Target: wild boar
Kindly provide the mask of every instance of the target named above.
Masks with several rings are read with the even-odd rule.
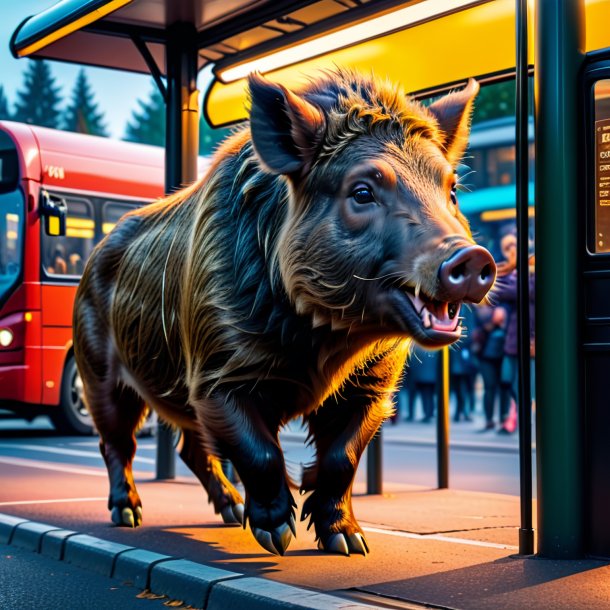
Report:
[[[426,108],[392,84],[341,69],[319,77],[297,93],[256,74],[249,77],[250,122],[223,143],[203,180],[156,203],[126,215],[90,256],[77,293],[74,316],[75,355],[84,386],[85,400],[101,437],[100,446],[110,478],[109,510],[116,525],[139,526],[143,512],[132,474],[136,430],[147,405],[183,432],[182,458],[204,485],[216,511],[227,521],[248,522],[257,541],[270,552],[284,554],[295,531],[295,507],[277,434],[283,424],[301,415],[308,427],[317,456],[305,470],[300,491],[308,493],[301,519],[311,518],[320,548],[330,552],[367,554],[368,548],[351,508],[351,489],[361,454],[392,409],[392,398],[412,341],[435,349],[460,339],[460,304],[481,301],[495,281],[495,265],[488,251],[475,244],[458,204],[456,168],[466,147],[472,103],[479,86],[474,80]],[[220,459],[232,461],[246,490],[245,502],[222,472]]]

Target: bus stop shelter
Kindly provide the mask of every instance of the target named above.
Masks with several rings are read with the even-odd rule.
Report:
[[[167,103],[166,188],[168,192],[196,179],[199,97],[195,82],[199,69],[213,63],[216,78],[206,97],[205,112],[212,125],[228,124],[244,119],[244,75],[257,69],[288,84],[295,84],[308,70],[341,63],[369,71],[372,63],[382,62],[389,78],[406,80],[407,89],[418,95],[430,95],[461,83],[470,76],[489,81],[517,73],[525,78],[534,61],[533,29],[522,29],[515,45],[515,5],[521,6],[520,24],[527,24],[527,2],[475,0],[368,1],[336,0],[229,0],[222,2],[199,0],[64,0],[25,21],[16,30],[10,43],[14,56],[58,60],[152,74]],[[567,165],[577,166],[576,95],[564,82],[575,81],[585,47],[583,31],[584,1],[537,0],[536,64],[537,144],[540,150],[561,154],[566,172],[557,172],[552,154],[539,155],[537,174],[537,217],[540,227],[536,255],[538,272],[549,276],[537,293],[539,308],[552,312],[538,328],[538,356],[549,370],[538,379],[539,552],[550,557],[577,556],[582,550],[581,479],[582,473],[577,381],[557,385],[556,379],[575,380],[577,304],[572,290],[578,283],[574,207],[576,177]],[[165,478],[173,473],[171,433],[165,428],[159,439],[158,475]],[[589,1],[587,25],[605,23],[600,2]],[[390,53],[377,43],[379,36],[392,36],[403,54]],[[587,48],[603,48],[601,27],[587,34]],[[562,235],[562,249],[555,248],[555,235]],[[556,326],[566,327],[567,332],[557,333]],[[527,218],[527,179],[524,208]]]

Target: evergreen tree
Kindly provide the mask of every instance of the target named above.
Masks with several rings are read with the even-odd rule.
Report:
[[[165,144],[165,128],[166,124],[165,107],[165,102],[155,83],[153,83],[153,89],[148,101],[138,100],[139,110],[134,110],[131,119],[128,123],[126,129],[126,139],[130,141],[162,146]]]
[[[139,109],[134,111],[131,119],[126,126],[126,140],[161,146],[165,146],[166,113],[164,100],[154,82],[153,88],[148,101],[138,100]],[[230,129],[212,129],[202,115],[199,124],[199,155],[210,155],[221,141],[230,133]]]
[[[58,108],[61,102],[60,93],[60,87],[55,84],[55,79],[52,75],[48,62],[38,60],[29,62],[24,74],[24,80],[23,89],[19,91],[15,107],[14,119],[26,123],[55,128],[59,128],[60,112]]]
[[[215,150],[220,142],[222,142],[231,132],[231,128],[212,128],[205,119],[203,113],[201,115],[199,127],[199,155],[211,155]]]
[[[106,128],[103,122],[103,113],[98,111],[98,104],[94,102],[94,96],[89,82],[83,68],[78,73],[77,79],[72,94],[71,101],[65,112],[64,121],[64,129],[71,131],[93,135],[104,136],[108,135]]]
[[[515,117],[515,79],[505,81],[484,86],[482,86],[475,100],[473,118],[473,123],[504,117]]]
[[[4,88],[0,84],[0,120],[6,119],[10,119],[11,117],[8,106],[8,101],[4,92]]]

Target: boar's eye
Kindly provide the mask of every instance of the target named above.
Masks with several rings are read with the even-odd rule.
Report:
[[[456,207],[458,203],[457,198],[457,184],[454,184],[451,189],[450,194],[451,201]]]
[[[351,196],[357,204],[366,204],[376,202],[372,191],[368,186],[364,185],[359,185],[352,191]]]

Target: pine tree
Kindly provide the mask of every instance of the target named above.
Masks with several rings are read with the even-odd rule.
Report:
[[[473,123],[504,117],[514,117],[515,113],[515,80],[511,80],[495,83],[481,87],[480,91],[475,100],[473,118]]]
[[[150,98],[146,101],[138,100],[139,110],[135,110],[126,128],[126,140],[131,141],[145,143],[161,146],[165,145],[166,113],[164,100],[154,82]],[[218,144],[230,133],[230,129],[213,129],[209,125],[202,114],[199,125],[199,155],[210,155]]]
[[[98,104],[94,102],[94,96],[89,82],[83,68],[78,73],[77,79],[72,94],[71,101],[65,112],[64,121],[64,129],[71,131],[93,135],[104,136],[108,135],[106,128],[103,121],[103,113],[98,111]]]
[[[164,100],[156,85],[153,82],[153,89],[148,101],[138,100],[139,110],[134,110],[131,119],[128,123],[126,129],[126,139],[130,141],[162,146],[165,144],[165,129],[166,125],[165,104]]]
[[[38,60],[29,62],[24,74],[24,82],[23,89],[19,91],[13,119],[26,123],[55,128],[59,128],[60,114],[58,107],[61,101],[60,94],[60,87],[55,84],[55,79],[52,75],[48,62]]]
[[[219,144],[221,142],[230,134],[231,130],[230,128],[212,128],[205,119],[203,113],[201,115],[199,127],[199,155],[211,155]]]
[[[0,84],[0,120],[10,119],[11,117],[8,106],[8,101],[4,92],[4,88]]]

